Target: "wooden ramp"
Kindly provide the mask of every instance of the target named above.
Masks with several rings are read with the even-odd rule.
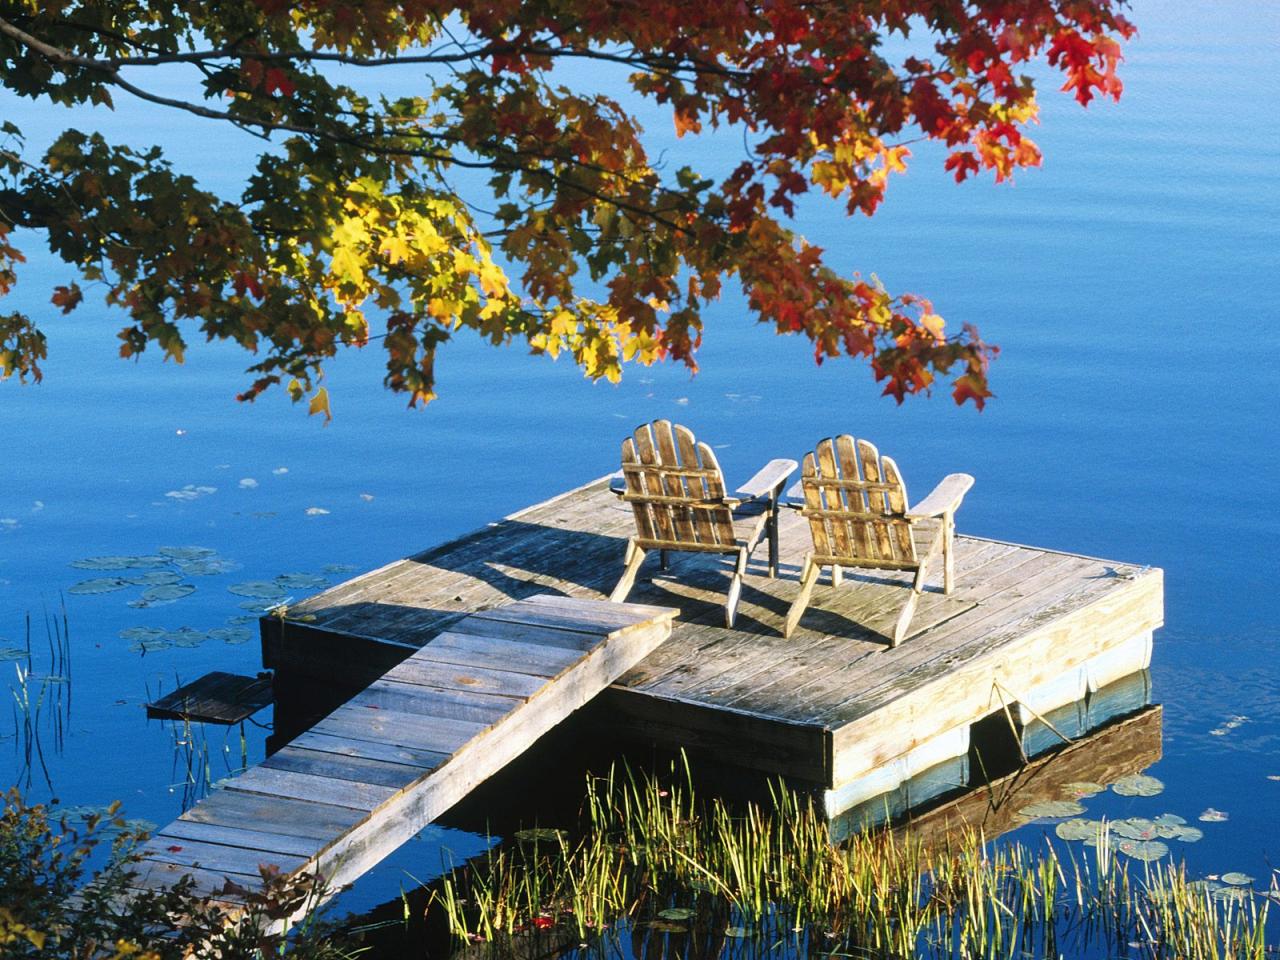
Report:
[[[676,610],[635,604],[612,604],[554,596],[538,596],[463,618],[257,767],[251,768],[162,829],[144,846],[135,887],[167,886],[185,875],[193,878],[200,893],[218,895],[228,879],[249,888],[260,881],[259,865],[276,865],[284,874],[316,873],[332,892],[364,873],[650,653],[668,637]]]

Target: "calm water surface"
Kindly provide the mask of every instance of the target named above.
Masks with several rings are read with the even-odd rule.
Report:
[[[27,613],[40,648],[45,614],[75,582],[101,574],[69,567],[76,558],[200,544],[238,565],[229,573],[188,577],[198,591],[172,604],[131,608],[144,588],[67,597],[74,693],[62,751],[43,740],[47,772],[25,766],[21,738],[0,719],[0,781],[30,783],[31,795],[81,806],[124,800],[129,815],[164,823],[182,810],[186,750],[171,726],[144,719],[146,694],[215,669],[254,673],[259,649],[234,619],[251,615],[227,586],[289,574],[372,568],[616,468],[617,442],[634,424],[666,415],[718,444],[731,481],[773,456],[797,457],[823,435],[853,431],[895,456],[917,496],[948,471],[965,470],[979,479],[959,518],[965,531],[1165,568],[1168,624],[1157,636],[1153,668],[1156,698],[1165,703],[1165,758],[1149,771],[1168,783],[1158,799],[1099,798],[1090,816],[1228,813],[1228,821],[1205,824],[1205,840],[1176,849],[1199,875],[1240,869],[1263,880],[1280,856],[1280,648],[1273,600],[1280,570],[1280,430],[1280,136],[1272,115],[1280,96],[1280,7],[1235,1],[1204,9],[1151,0],[1133,10],[1142,35],[1128,47],[1123,103],[1081,109],[1046,85],[1039,140],[1047,160],[1010,187],[951,183],[936,154],[921,154],[874,220],[847,221],[816,201],[800,213],[801,230],[847,269],[874,270],[891,288],[928,294],[951,323],[973,322],[1004,350],[992,373],[997,397],[983,414],[954,408],[944,394],[896,408],[849,362],[815,368],[805,345],[754,327],[733,295],[712,308],[699,377],[676,368],[632,369],[621,386],[589,385],[569,366],[459,340],[440,356],[440,401],[415,414],[382,390],[377,353],[345,357],[328,370],[337,419],[325,429],[276,394],[247,407],[233,401],[246,359],[234,349],[196,347],[185,365],[113,360],[116,319],[93,307],[45,320],[51,355],[42,387],[0,386],[0,648],[23,646]],[[122,108],[104,124],[110,138],[159,141],[210,184],[233,189],[248,147],[221,129]],[[409,879],[434,875],[444,850],[461,857],[483,845],[480,837],[433,828],[369,877],[347,899],[353,907],[383,900]],[[48,289],[71,272],[36,254],[21,276],[15,305],[45,317]],[[134,652],[121,630],[184,627],[233,631],[195,645]],[[72,121],[62,112],[0,98],[0,114],[15,119],[34,141]],[[241,742],[211,727],[206,740],[214,780],[239,764]],[[685,150],[655,114],[654,141]],[[263,730],[249,729],[249,760],[261,759]]]

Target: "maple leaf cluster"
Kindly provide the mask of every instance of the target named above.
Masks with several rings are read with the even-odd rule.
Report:
[[[36,101],[109,105],[122,93],[262,135],[269,142],[240,197],[221,198],[171,166],[156,147],[112,143],[99,131],[67,130],[41,157],[27,157],[18,127],[6,122],[0,148],[0,297],[13,285],[21,255],[9,242],[13,225],[44,231],[51,249],[130,316],[119,337],[125,357],[154,345],[180,360],[192,333],[235,341],[256,354],[246,400],[282,381],[296,400],[315,393],[325,360],[342,348],[380,340],[387,358],[386,384],[418,404],[434,397],[436,350],[462,330],[498,345],[521,339],[535,352],[571,356],[588,377],[617,380],[625,362],[671,359],[695,368],[705,306],[734,281],[758,320],[812,341],[815,357],[859,356],[898,402],[950,375],[955,401],[984,405],[993,348],[970,325],[950,334],[928,300],[836,271],[792,226],[798,198],[818,189],[853,215],[875,213],[893,175],[906,170],[912,141],[937,140],[957,181],[988,170],[998,182],[1041,159],[1024,130],[1037,114],[1034,84],[1023,71],[1037,57],[1058,69],[1078,102],[1120,95],[1120,41],[1134,33],[1117,0],[890,0],[815,4],[802,0],[480,2],[433,0],[239,0],[216,4],[0,0],[0,80],[10,92]],[[681,138],[732,125],[744,131],[743,159],[717,181],[689,165],[667,168],[650,158],[638,120],[609,90],[571,90],[556,69],[569,61],[596,63],[638,95],[665,105]],[[38,378],[44,338],[28,317],[0,314],[0,375]],[[422,68],[417,95],[370,94],[333,80],[332,63],[359,65],[376,84],[376,68]],[[157,67],[191,70],[193,95],[184,100],[146,85]],[[482,171],[488,191],[470,197],[454,185],[458,170]],[[59,285],[51,301],[66,312],[83,300],[79,285]]]

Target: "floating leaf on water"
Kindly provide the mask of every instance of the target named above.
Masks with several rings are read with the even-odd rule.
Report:
[[[738,926],[730,926],[725,929],[725,936],[730,938],[743,939],[753,937],[753,932],[749,928]]]
[[[557,843],[567,835],[564,831],[551,828],[528,828],[517,831],[513,834],[514,838],[522,842],[544,842]]]
[[[1179,826],[1187,823],[1186,819],[1178,815],[1171,813],[1167,813],[1157,816],[1154,820],[1157,826]]]
[[[374,501],[375,497],[374,495],[366,493],[361,493],[359,496],[362,501],[366,502],[370,502]]]
[[[1141,818],[1130,818],[1125,820],[1113,821],[1110,825],[1111,831],[1121,837],[1133,840],[1153,840],[1158,836],[1157,827],[1154,821]]]
[[[141,599],[150,604],[155,604],[172,602],[190,595],[196,591],[196,587],[192,584],[183,583],[165,584],[152,587],[142,593]]]
[[[1248,899],[1251,895],[1251,891],[1241,887],[1222,886],[1212,891],[1211,895],[1213,899],[1226,902],[1231,901],[1242,902]]]
[[[257,480],[253,478],[242,478],[239,482],[238,486],[242,489],[256,489],[259,485]]]
[[[131,585],[140,586],[152,586],[174,584],[181,581],[181,576],[176,571],[161,569],[156,569],[140,574],[136,574],[121,578]]]
[[[215,556],[217,552],[214,548],[199,546],[166,546],[158,548],[157,553],[174,560],[193,560],[204,559]]]
[[[225,622],[229,626],[240,626],[257,623],[259,618],[252,615],[239,615],[228,618]]]
[[[277,600],[285,596],[285,589],[274,581],[263,580],[247,581],[227,586],[228,591],[236,595],[255,598]]]
[[[1280,781],[1280,775],[1267,775],[1267,779],[1271,781]]]
[[[219,558],[205,558],[181,561],[177,561],[178,568],[186,576],[204,576],[219,575],[240,569],[240,564],[233,561]]]
[[[326,564],[321,570],[327,574],[340,574],[354,572],[359,569],[356,565],[339,563]]]
[[[150,640],[138,640],[130,644],[128,648],[129,651],[145,655],[146,653],[165,649],[170,647],[169,640],[162,638]]]
[[[124,830],[133,833],[153,833],[159,826],[155,823],[145,819],[137,818],[124,820],[120,826]]]
[[[119,556],[100,556],[84,558],[72,561],[68,564],[75,569],[106,570],[142,569],[164,567],[169,563],[169,557],[154,555],[121,555]]]
[[[1174,839],[1189,843],[1199,841],[1203,836],[1201,829],[1190,826],[1176,825],[1157,825],[1157,835],[1163,839]]]
[[[116,577],[98,578],[81,581],[68,588],[67,593],[81,595],[91,595],[111,592],[122,589],[131,585],[129,580]]]
[[[253,637],[253,633],[249,630],[241,628],[217,628],[207,632],[207,636],[209,640],[221,641],[228,644],[237,645],[250,641]]]
[[[1166,856],[1169,852],[1167,845],[1157,840],[1138,840],[1124,839],[1117,845],[1117,849],[1122,853],[1137,860],[1150,862]]]
[[[327,586],[329,582],[328,578],[318,574],[296,573],[285,573],[276,577],[275,581],[281,588],[290,589],[306,589]]]
[[[1233,871],[1221,875],[1220,879],[1223,883],[1235,886],[1245,886],[1249,885],[1253,882],[1254,878],[1241,872]]]
[[[277,476],[286,474],[289,472],[288,467],[281,467],[273,468],[272,473]]]
[[[1229,815],[1225,812],[1217,810],[1213,808],[1209,808],[1200,814],[1199,820],[1205,822],[1223,822],[1229,820]]]
[[[682,907],[672,907],[660,911],[657,915],[660,919],[675,921],[684,921],[692,918],[697,914],[694,909]]]
[[[27,651],[23,648],[7,646],[5,647],[0,647],[0,662],[11,662],[27,659]]]
[[[173,646],[177,647],[190,648],[200,645],[210,636],[203,631],[184,626],[167,632],[165,639]]]
[[[330,513],[329,509],[313,506],[305,509],[305,514],[309,516],[315,516],[326,515]]]
[[[648,926],[656,932],[667,933],[687,933],[689,928],[686,924],[658,919],[649,922]]]
[[[1100,821],[1078,818],[1074,818],[1058,824],[1055,829],[1056,836],[1065,840],[1085,840],[1096,839],[1101,828]]]
[[[1084,813],[1085,809],[1081,804],[1073,800],[1052,800],[1033,803],[1020,809],[1017,814],[1027,819],[1074,817]]]
[[[254,600],[244,601],[238,604],[238,608],[261,614],[268,612],[278,604],[278,601],[270,601],[270,602]]]
[[[1078,781],[1062,784],[1061,791],[1067,798],[1078,799],[1093,796],[1106,790],[1105,785],[1087,781]]]
[[[121,639],[143,641],[154,641],[167,639],[168,631],[162,628],[141,626],[129,628],[119,631],[118,635]]]
[[[1163,782],[1153,777],[1141,774],[1133,774],[1121,778],[1114,782],[1111,788],[1116,794],[1123,796],[1135,796],[1146,797],[1158,795],[1164,788]]]

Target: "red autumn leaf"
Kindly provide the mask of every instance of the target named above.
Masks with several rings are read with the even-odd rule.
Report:
[[[83,301],[83,294],[77,284],[73,283],[69,286],[61,285],[56,287],[51,298],[52,304],[58,307],[63,314],[68,314]]]
[[[275,66],[266,71],[264,80],[266,92],[271,95],[277,92],[286,97],[291,96],[296,90],[296,86],[289,78],[285,71]]]

